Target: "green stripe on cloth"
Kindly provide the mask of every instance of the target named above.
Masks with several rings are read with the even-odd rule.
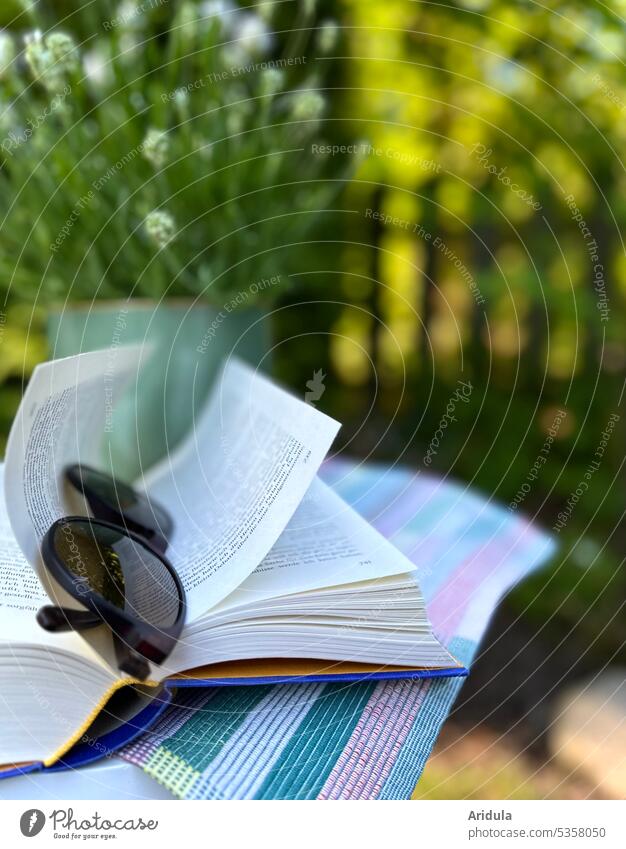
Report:
[[[268,693],[270,686],[260,686],[222,689],[211,699],[207,706],[200,709],[171,737],[164,741],[161,747],[176,758],[180,758],[194,771],[201,773],[217,755],[254,708]]]
[[[270,771],[254,798],[260,799],[312,799],[316,798],[351,735],[374,688],[375,682],[352,684],[339,683],[327,685],[286,747],[280,758]]]

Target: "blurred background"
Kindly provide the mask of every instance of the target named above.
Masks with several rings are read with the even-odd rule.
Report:
[[[336,450],[360,457],[403,463],[463,481],[556,533],[560,548],[552,564],[512,592],[499,610],[477,663],[418,788],[417,798],[553,798],[621,796],[626,792],[624,726],[625,556],[623,395],[626,360],[626,260],[622,233],[625,217],[626,1],[590,2],[354,0],[248,3],[147,1],[3,2],[0,17],[0,440],[2,449],[25,382],[36,363],[59,351],[50,316],[78,312],[94,302],[126,317],[128,304],[188,302],[219,314],[225,311],[262,315],[268,359],[276,376],[344,423]],[[459,404],[434,457],[424,455],[459,381],[472,386],[469,403]],[[584,717],[590,743],[567,743]],[[514,657],[515,689],[509,671],[497,672]],[[610,739],[608,752],[591,743]]]

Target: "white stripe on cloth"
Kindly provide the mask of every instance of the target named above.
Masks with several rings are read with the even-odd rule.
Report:
[[[251,798],[262,784],[303,720],[324,688],[324,684],[300,685],[278,685],[254,708],[188,793],[186,798],[219,799],[238,799]]]

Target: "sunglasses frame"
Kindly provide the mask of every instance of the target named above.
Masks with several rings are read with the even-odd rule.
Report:
[[[85,473],[107,478],[114,487],[121,484],[115,478],[91,466],[79,463],[75,463],[64,467],[64,478],[79,492],[83,495],[94,515],[95,519],[121,526],[131,532],[139,535],[148,540],[149,544],[162,552],[166,552],[168,545],[168,538],[172,534],[173,524],[165,509],[155,502],[136,491],[128,484],[122,484],[132,491],[136,499],[144,504],[151,511],[153,516],[157,521],[150,527],[134,520],[120,507],[113,506],[85,481]]]
[[[58,622],[64,616],[67,623],[65,630],[83,630],[99,624],[106,624],[112,632],[119,668],[134,677],[145,679],[149,673],[148,660],[159,665],[168,657],[177,643],[184,625],[186,604],[184,588],[176,571],[164,554],[144,537],[118,524],[82,516],[69,516],[57,520],[52,524],[41,543],[41,553],[46,569],[59,585],[97,618],[97,623],[93,618],[77,616],[78,611],[49,606],[43,607],[38,614],[38,619],[43,627],[45,619],[50,623],[55,614]],[[75,522],[104,528],[126,536],[161,561],[172,577],[179,595],[179,607],[175,622],[170,626],[159,628],[116,606],[90,588],[86,579],[81,579],[69,570],[56,548],[54,540],[57,529]]]

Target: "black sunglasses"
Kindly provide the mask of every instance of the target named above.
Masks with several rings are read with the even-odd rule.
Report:
[[[165,510],[128,485],[90,467],[74,464],[65,470],[66,480],[83,495],[95,518],[72,516],[54,521],[41,543],[43,563],[57,583],[87,609],[78,610],[49,605],[42,607],[37,614],[37,622],[48,631],[84,630],[105,624],[111,629],[119,669],[143,681],[149,674],[149,661],[161,665],[174,648],[184,625],[185,597],[180,578],[164,554],[174,524]]]

